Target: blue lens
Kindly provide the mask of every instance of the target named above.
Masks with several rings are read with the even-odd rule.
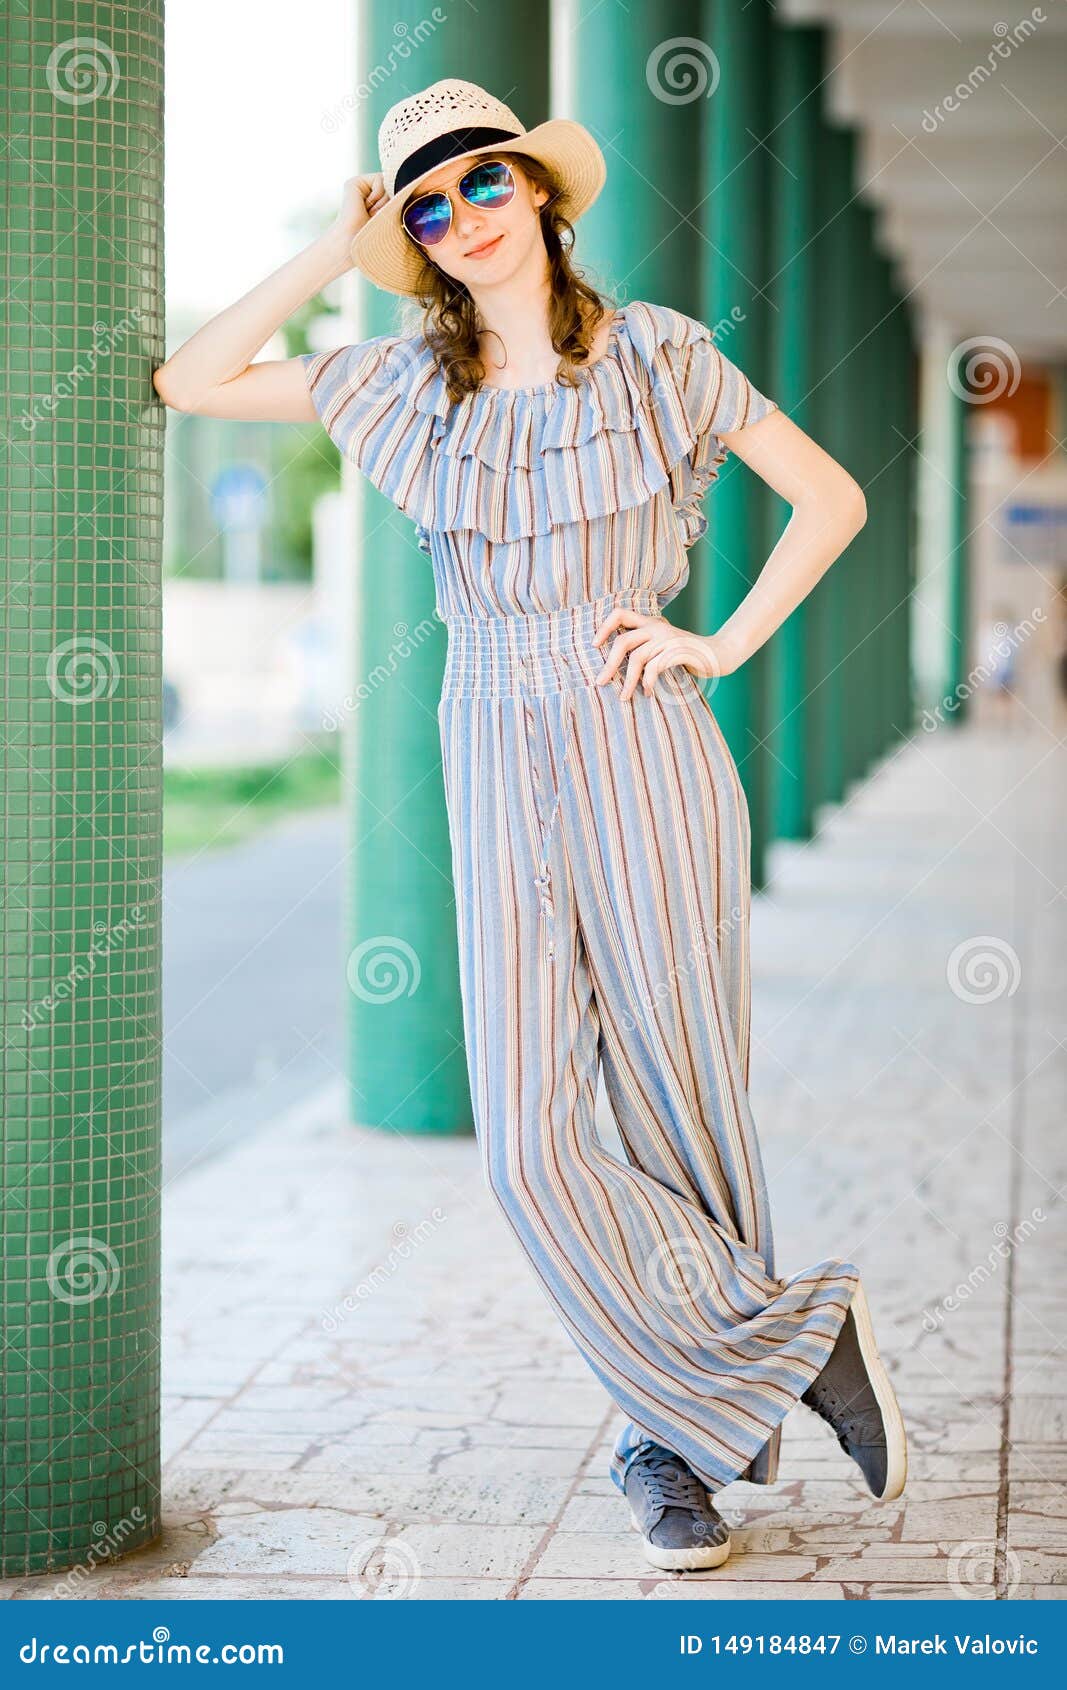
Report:
[[[502,161],[491,161],[475,167],[463,177],[459,184],[459,191],[464,199],[475,206],[495,207],[508,203],[514,194],[514,181],[508,165]]]
[[[443,239],[449,228],[451,217],[450,203],[446,194],[432,193],[420,197],[404,210],[402,219],[404,227],[412,238],[422,245],[432,245]]]

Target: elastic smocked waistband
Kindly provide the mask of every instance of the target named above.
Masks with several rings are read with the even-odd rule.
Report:
[[[441,698],[509,696],[520,693],[545,693],[594,684],[604,665],[611,641],[596,647],[592,638],[614,607],[623,606],[651,615],[660,614],[659,595],[651,589],[631,589],[543,613],[480,617],[446,616],[448,645]]]

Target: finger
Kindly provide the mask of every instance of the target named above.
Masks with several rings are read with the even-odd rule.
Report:
[[[655,641],[646,639],[629,648],[629,656],[621,696],[625,698],[631,698],[639,681],[644,666],[655,654],[658,648]]]
[[[645,665],[642,683],[644,692],[650,695],[660,674],[671,665],[671,658],[666,653],[657,653]]]
[[[627,667],[625,680],[619,696],[625,701],[631,700],[641,679],[645,664],[648,660],[650,654],[648,650],[642,647],[637,649],[632,653]]]
[[[608,616],[595,633],[593,639],[593,644],[600,645],[607,636],[618,628],[625,625],[636,627],[639,622],[646,620],[641,614],[628,607],[620,606],[611,611]]]
[[[629,652],[646,637],[643,630],[637,629],[621,635],[616,638],[605,661],[605,668],[597,678],[597,685],[604,683],[612,678]]]

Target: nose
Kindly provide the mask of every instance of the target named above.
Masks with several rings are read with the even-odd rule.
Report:
[[[454,209],[453,220],[456,231],[465,244],[475,241],[484,233],[484,214],[463,200],[458,209]]]

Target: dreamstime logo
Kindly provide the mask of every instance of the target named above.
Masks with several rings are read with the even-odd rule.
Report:
[[[385,56],[385,62],[375,65],[355,91],[322,116],[321,126],[326,133],[336,133],[341,127],[346,116],[372,97],[376,90],[409,61],[414,51],[434,33],[435,29],[446,21],[448,15],[442,8],[435,6],[429,16],[410,26],[403,20],[394,23],[393,30],[396,41]]]
[[[1020,985],[1021,967],[1019,957],[1011,945],[995,936],[977,935],[962,942],[951,952],[946,965],[946,977],[953,994],[964,1002],[982,1004],[1013,996]]]
[[[50,1254],[46,1268],[46,1279],[53,1296],[59,1301],[72,1305],[87,1305],[102,1296],[110,1297],[117,1287],[120,1277],[120,1265],[116,1254],[106,1242],[90,1236],[73,1236],[54,1248]]]
[[[957,684],[952,696],[943,697],[934,709],[924,708],[920,724],[924,733],[932,733],[965,702],[986,686],[996,670],[996,665],[1036,632],[1036,625],[1046,621],[1046,613],[1042,607],[1036,607],[1012,628],[1002,621],[993,625],[994,641],[979,663],[973,666],[965,679]]]
[[[922,1325],[925,1332],[933,1334],[942,1328],[946,1314],[953,1314],[995,1276],[1001,1265],[1008,1260],[1016,1249],[1033,1237],[1042,1223],[1048,1218],[1040,1207],[1035,1207],[1027,1218],[1013,1228],[1003,1221],[997,1223],[993,1229],[996,1242],[988,1252],[984,1261],[977,1263],[963,1280],[929,1309],[924,1310]]]
[[[436,611],[433,615],[422,619],[412,631],[406,622],[397,622],[393,628],[393,638],[387,657],[375,665],[354,693],[347,694],[338,706],[325,711],[322,718],[322,728],[332,733],[339,729],[345,716],[355,712],[385,684],[399,672],[401,666],[419,649],[441,624],[442,619]]]
[[[379,1263],[341,1302],[322,1314],[320,1322],[323,1331],[329,1334],[339,1331],[347,1316],[354,1311],[360,1302],[368,1299],[384,1285],[398,1270],[403,1263],[409,1260],[447,1218],[445,1212],[435,1206],[429,1218],[421,1221],[413,1230],[401,1221],[392,1228],[395,1240],[384,1261]]]
[[[46,673],[49,688],[57,700],[76,705],[96,702],[113,696],[119,684],[120,670],[116,654],[106,642],[93,636],[75,636],[52,650],[48,659]]]
[[[651,93],[663,103],[679,105],[711,97],[718,85],[720,77],[719,61],[709,44],[698,38],[684,36],[669,39],[657,45],[648,56],[646,63],[646,80]]]
[[[949,355],[947,370],[948,383],[955,396],[970,404],[986,404],[1006,396],[1010,397],[1017,391],[1021,378],[1021,363],[1017,353],[1007,342],[995,336],[972,336],[958,344]]]
[[[412,1596],[421,1579],[421,1565],[413,1550],[401,1539],[367,1539],[357,1545],[350,1556],[347,1569],[347,1580],[358,1595],[375,1599],[403,1599]]]
[[[93,930],[96,935],[84,958],[74,963],[64,976],[53,982],[49,993],[22,1011],[21,1019],[23,1030],[28,1031],[42,1024],[53,1015],[59,1004],[71,998],[77,985],[93,975],[99,961],[106,959],[141,923],[146,913],[141,905],[133,905],[129,916],[110,927],[102,921],[93,922]]]
[[[922,129],[931,135],[980,88],[994,77],[1003,61],[1010,59],[1016,48],[1031,38],[1039,25],[1048,20],[1040,7],[1035,6],[1028,17],[1011,26],[1001,21],[994,26],[995,40],[983,62],[978,62],[964,79],[934,107],[923,109]]]
[[[995,1543],[971,1542],[959,1546],[950,1558],[948,1565],[947,1580],[957,1599],[984,1599],[996,1577],[997,1547]],[[1004,1561],[1005,1581],[1004,1595],[1010,1597],[1020,1582],[1021,1568],[1019,1556],[1012,1549],[1006,1548]]]
[[[417,953],[406,941],[394,935],[377,935],[363,941],[350,954],[346,970],[346,978],[353,993],[366,1002],[388,1003],[404,995],[413,996],[421,980],[421,967]]]
[[[640,999],[642,1009],[651,1011],[671,994],[679,979],[683,979],[703,961],[707,966],[708,946],[702,943],[690,944],[686,956],[651,987]],[[734,905],[709,933],[710,941],[720,949],[725,938],[744,923],[747,911],[745,905]],[[620,1028],[633,1032],[643,1021],[637,1014],[627,1011],[620,1019]]]
[[[747,314],[741,307],[734,305],[727,316],[719,318],[715,324],[711,325],[712,339],[718,342],[728,337],[740,323],[747,321]]]
[[[52,1587],[50,1594],[55,1599],[66,1599],[75,1597],[97,1567],[114,1556],[123,1553],[127,1540],[145,1521],[144,1511],[135,1505],[126,1517],[113,1527],[102,1521],[94,1522],[91,1529],[94,1540],[87,1553],[85,1560],[74,1567],[58,1585]]]
[[[677,1306],[690,1303],[705,1295],[711,1284],[712,1270],[708,1254],[690,1237],[664,1239],[652,1251],[645,1262],[645,1283],[650,1295],[661,1306]]]
[[[91,37],[76,37],[63,42],[54,48],[47,61],[46,76],[49,89],[57,100],[72,106],[80,106],[115,93],[120,79],[119,61],[110,47],[101,40]]]
[[[73,396],[83,382],[97,370],[98,366],[121,346],[131,332],[139,327],[146,314],[142,308],[136,308],[112,325],[99,321],[92,325],[93,339],[87,353],[63,376],[59,378],[50,392],[34,402],[31,408],[23,410],[19,421],[24,432],[32,433],[43,419],[56,410],[62,401]]]
[[[696,682],[707,697],[716,690],[722,677],[721,663],[718,652],[701,636],[684,633],[682,638],[674,643],[671,649],[672,659],[671,668],[677,668],[681,677]],[[697,506],[693,506],[693,512],[706,527],[707,520]],[[708,672],[709,659],[712,668]]]

